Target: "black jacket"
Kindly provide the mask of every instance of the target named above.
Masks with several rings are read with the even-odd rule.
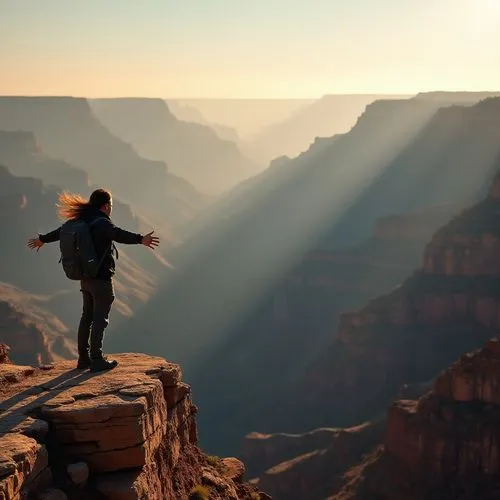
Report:
[[[109,217],[103,212],[97,209],[89,208],[82,213],[81,218],[89,223],[98,218],[100,219],[91,227],[91,231],[97,256],[100,259],[104,256],[97,278],[99,279],[110,280],[115,272],[115,262],[113,256],[113,242],[125,244],[140,244],[142,241],[142,235],[124,230],[114,225]],[[39,235],[40,240],[44,243],[51,243],[59,240],[60,232],[60,227],[55,230],[43,235]]]

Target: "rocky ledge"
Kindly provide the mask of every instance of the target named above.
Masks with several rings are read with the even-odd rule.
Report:
[[[191,401],[190,387],[181,382],[181,368],[162,359],[138,354],[122,354],[116,356],[120,364],[114,371],[96,374],[75,369],[73,360],[35,369],[6,363],[0,364],[0,500],[33,498],[42,500],[100,498],[121,500],[144,499],[151,500],[201,498],[206,494],[211,499],[263,499],[268,497],[243,481],[244,465],[236,459],[221,459],[204,455],[197,446],[196,407]]]

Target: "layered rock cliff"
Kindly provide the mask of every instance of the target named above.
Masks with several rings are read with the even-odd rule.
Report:
[[[0,495],[7,500],[26,498],[44,499],[53,494],[62,499],[106,498],[112,500],[141,499],[146,500],[171,500],[197,498],[196,491],[212,499],[264,499],[268,497],[243,481],[244,465],[235,458],[223,459],[207,456],[197,447],[196,408],[192,401],[189,387],[181,381],[181,368],[162,359],[135,354],[117,355],[120,365],[111,372],[96,374],[74,370],[70,361],[38,369],[8,364],[0,364],[0,380],[6,381],[0,387]]]
[[[333,498],[339,500],[367,500],[375,498],[382,500],[399,500],[403,498],[410,500],[494,500],[500,495],[500,442],[499,437],[500,409],[500,340],[492,339],[481,349],[464,355],[436,379],[430,392],[418,400],[404,400],[395,402],[389,409],[386,434],[383,450],[365,461],[362,472],[348,489]]]
[[[436,230],[446,223],[462,208],[458,205],[433,206],[417,212],[387,216],[377,221],[372,236],[361,244],[344,249],[317,249],[308,253],[300,264],[290,274],[286,280],[288,289],[300,288],[307,299],[307,290],[319,288],[340,295],[332,295],[331,300],[325,307],[338,307],[346,309],[363,305],[369,299],[391,289],[407,277],[409,273],[419,265],[424,248]],[[292,314],[300,304],[296,305],[288,310]],[[275,296],[280,299],[280,293]]]
[[[62,359],[72,358],[76,356],[75,335],[61,322],[59,318],[45,308],[42,300],[36,296],[6,283],[0,282],[0,341],[10,346],[10,357],[13,362],[20,364],[30,364],[36,366]]]
[[[500,419],[500,340],[492,337],[482,349],[460,355],[458,360],[440,374],[419,399],[398,400],[390,404],[387,417],[374,424],[368,424],[348,429],[320,429],[301,435],[264,435],[256,433],[247,436],[244,458],[250,469],[260,476],[252,482],[263,488],[276,499],[347,500],[494,500],[500,493],[500,442],[498,434]]]
[[[378,298],[362,309],[342,316],[338,332],[331,347],[311,373],[307,386],[315,388],[310,392],[312,404],[321,404],[324,419],[328,422],[347,424],[366,418],[383,409],[405,383],[418,383],[427,381],[464,352],[476,348],[500,328],[498,281],[500,276],[499,254],[500,236],[500,202],[499,191],[500,176],[496,176],[487,199],[460,214],[437,232],[425,250],[422,267],[393,292]]]
[[[343,429],[322,428],[303,434],[285,434],[265,435],[253,433],[246,438],[243,456],[250,472],[257,475],[251,482],[268,492],[276,500],[324,500],[349,482],[346,476],[350,469],[362,461],[363,455],[369,452],[381,442],[384,428],[383,421],[373,423],[367,423],[355,427]]]

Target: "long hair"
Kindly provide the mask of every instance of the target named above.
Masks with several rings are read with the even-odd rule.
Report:
[[[95,208],[99,209],[104,205],[111,202],[112,195],[110,191],[100,188],[91,193],[89,200],[85,200],[81,195],[64,191],[59,195],[59,199],[56,205],[59,217],[64,220],[71,219],[78,219],[84,211],[90,208]]]

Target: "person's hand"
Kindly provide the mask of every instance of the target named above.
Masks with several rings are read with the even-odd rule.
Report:
[[[143,236],[142,239],[141,243],[146,246],[152,249],[153,249],[159,245],[159,239],[157,236],[153,236],[154,231],[151,231],[151,232]]]
[[[36,249],[37,253],[39,250],[44,244],[40,239],[38,236],[37,238],[33,238],[29,239],[28,244],[27,246],[31,249]]]

